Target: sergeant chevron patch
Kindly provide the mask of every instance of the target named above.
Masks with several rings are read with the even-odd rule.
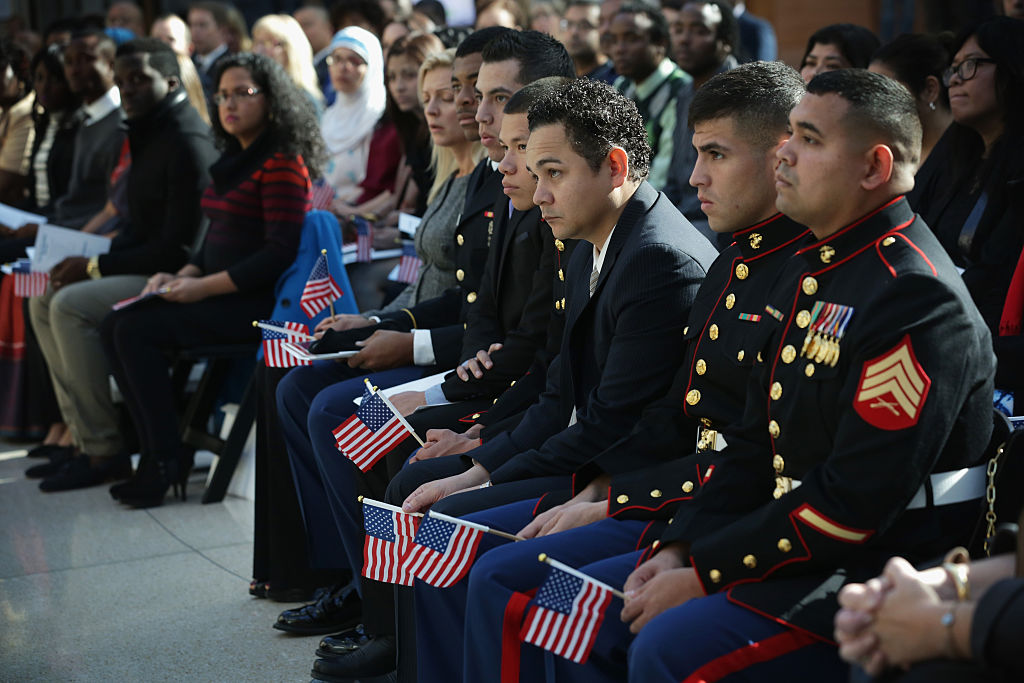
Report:
[[[916,358],[909,335],[906,335],[896,347],[881,356],[865,362],[854,403],[855,410],[866,422],[880,429],[896,431],[916,425],[932,382]]]

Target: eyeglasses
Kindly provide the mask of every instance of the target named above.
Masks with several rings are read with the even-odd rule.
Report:
[[[952,65],[942,73],[942,81],[945,87],[949,87],[953,76],[957,74],[962,82],[970,80],[975,77],[977,70],[979,64],[987,63],[996,64],[996,60],[988,58],[968,58],[957,65]]]
[[[212,97],[213,102],[219,106],[231,102],[235,102],[240,99],[244,100],[252,98],[263,92],[258,88],[251,87],[244,89],[231,92],[217,92]]]

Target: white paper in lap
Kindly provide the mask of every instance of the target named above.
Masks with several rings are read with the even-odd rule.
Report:
[[[39,230],[35,244],[31,267],[33,272],[47,272],[66,258],[80,256],[89,258],[107,253],[110,248],[111,240],[105,237],[52,225],[42,225]]]
[[[5,204],[0,203],[0,224],[4,225],[12,229],[17,229],[29,223],[33,223],[42,224],[46,222],[46,217],[41,215],[31,213],[20,210]]]
[[[412,381],[389,388],[381,389],[380,393],[389,398],[395,394],[410,391],[423,391],[430,387],[441,383],[444,377],[450,370]],[[353,402],[357,405],[361,404],[362,396],[354,398]]]

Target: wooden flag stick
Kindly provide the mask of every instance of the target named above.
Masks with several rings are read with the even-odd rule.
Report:
[[[330,314],[332,321],[335,317],[335,313],[334,302],[333,297],[329,303],[330,310]],[[329,263],[325,257],[325,268],[328,273],[328,277],[330,277],[329,270]],[[322,255],[326,256],[327,252],[326,248],[321,250]]]
[[[415,432],[404,416],[399,413],[384,394],[376,389],[376,387],[371,387],[368,379],[364,379],[364,381],[371,390],[371,392],[379,396],[385,404],[417,441],[421,447],[426,446],[424,442]]]
[[[542,553],[538,556],[538,560],[587,582],[595,584],[609,590],[612,594],[621,599],[625,600],[626,596],[624,592],[613,588],[577,570],[549,557],[546,553]]]
[[[522,541],[526,539],[513,534],[494,529],[487,526],[453,517],[431,510],[427,512],[430,517],[475,529],[513,541]]]
[[[359,502],[391,511],[409,515],[416,517],[423,517],[425,514],[418,512],[412,512],[414,513],[405,512],[402,508],[359,495],[357,499]]]
[[[253,327],[281,333],[284,334],[301,339],[303,341],[311,341],[315,340],[315,337],[301,332],[278,326],[268,324],[257,321],[253,321]]]

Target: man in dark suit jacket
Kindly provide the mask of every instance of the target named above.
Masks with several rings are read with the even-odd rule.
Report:
[[[551,367],[546,391],[516,429],[469,453],[475,464],[467,471],[459,458],[446,458],[407,467],[392,483],[392,495],[447,468],[453,476],[423,485],[404,502],[409,511],[427,508],[449,494],[487,483],[525,482],[534,495],[546,486],[537,477],[548,475],[567,477],[581,464],[630,429],[644,406],[668,391],[671,374],[663,370],[682,363],[682,331],[693,297],[716,252],[665,199],[644,181],[650,155],[636,106],[601,84],[577,80],[530,109],[531,134],[527,152],[528,166],[539,179],[536,199],[556,238],[579,238],[592,244],[592,249],[578,249],[569,265],[566,328],[560,354]],[[503,502],[487,491],[453,498],[442,507],[461,510],[491,506]]]

